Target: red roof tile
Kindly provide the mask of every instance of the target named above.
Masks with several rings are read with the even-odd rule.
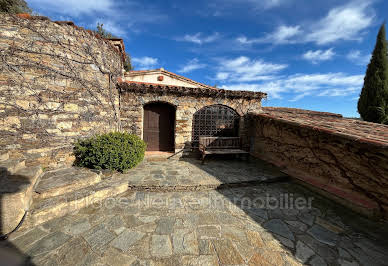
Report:
[[[380,124],[362,121],[361,120],[344,118],[339,114],[330,113],[299,109],[275,107],[263,107],[263,113],[255,114],[256,115],[284,122],[285,123],[301,126],[336,135],[361,142],[375,145],[388,147],[388,125],[384,125]]]
[[[237,98],[252,99],[258,99],[260,100],[267,97],[267,94],[262,92],[244,91],[226,90],[222,89],[204,88],[197,88],[178,86],[167,85],[161,84],[141,82],[131,81],[124,81],[119,77],[118,87],[122,89],[130,92],[145,93],[168,93],[180,95],[207,96],[205,97],[219,97],[232,98],[239,99]]]

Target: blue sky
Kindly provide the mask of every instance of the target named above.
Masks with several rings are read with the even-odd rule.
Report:
[[[387,19],[388,1],[368,0],[345,1],[339,0],[312,1],[296,0],[204,0],[190,1],[168,0],[164,1],[116,0],[26,0],[30,7],[36,12],[49,17],[54,20],[70,20],[81,26],[88,28],[95,28],[97,22],[103,23],[105,28],[117,36],[124,39],[126,50],[132,57],[135,70],[162,68],[206,84],[234,90],[256,90],[268,93],[268,99],[263,101],[263,106],[281,106],[339,113],[345,116],[358,117],[357,102],[367,65],[374,46],[378,30],[382,22]]]

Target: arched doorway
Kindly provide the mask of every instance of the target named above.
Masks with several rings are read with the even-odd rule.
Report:
[[[192,143],[197,146],[200,136],[218,136],[233,137],[238,136],[240,116],[235,110],[227,106],[221,105],[209,105],[211,106],[206,106],[196,112],[193,116],[192,139]]]
[[[159,102],[155,102],[144,105],[144,109],[143,134],[143,139],[147,144],[147,151],[174,151],[174,140],[175,118],[175,107],[167,103]]]

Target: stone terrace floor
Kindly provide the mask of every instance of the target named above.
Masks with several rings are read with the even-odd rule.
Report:
[[[12,235],[10,240],[0,244],[31,258],[31,263],[38,265],[302,265],[387,265],[388,257],[388,230],[386,224],[370,221],[310,192],[291,181],[255,184],[249,186],[198,191],[161,192],[151,191],[128,191],[123,194],[90,206],[70,215],[52,220],[29,230],[22,229]],[[178,161],[170,160],[157,162],[146,162],[129,172],[134,177],[133,182],[155,185],[154,180],[160,180],[156,185],[170,185],[171,180],[180,184],[189,184],[198,177],[191,173],[200,173],[208,176],[209,180],[249,181],[259,179],[267,180],[272,167],[265,166],[266,170],[254,168],[255,162],[248,163],[234,160],[211,160],[203,167],[193,160]],[[304,199],[308,204],[300,207],[290,203],[290,197],[294,199]],[[279,171],[273,168],[273,177],[278,177]],[[308,205],[309,199],[313,206]],[[281,206],[276,208],[276,202]]]
[[[241,184],[250,185],[265,182],[272,182],[286,178],[288,177],[277,168],[270,164],[260,160],[251,159],[249,162],[241,160],[213,160],[209,163],[202,165],[200,160],[189,158],[179,160],[160,160],[158,158],[151,160],[146,160],[133,169],[129,170],[126,174],[120,176],[125,176],[129,183],[129,187],[137,190],[172,191],[183,191],[206,190],[226,186],[240,186]]]

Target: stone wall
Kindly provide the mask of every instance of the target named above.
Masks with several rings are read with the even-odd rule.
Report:
[[[263,113],[249,116],[250,139],[252,144],[251,151],[252,155],[273,163],[282,168],[285,172],[306,184],[311,188],[355,210],[371,216],[387,216],[388,206],[388,155],[387,126],[347,119],[332,114],[303,111],[279,112],[263,108]]]
[[[116,50],[112,44],[89,31],[76,27],[72,22],[53,22],[44,17],[19,17],[2,14],[0,25],[0,52],[1,56],[0,71],[0,150],[12,150],[12,156],[23,156],[27,158],[29,163],[47,165],[59,163],[68,163],[72,161],[72,144],[76,139],[107,131],[118,130],[119,114],[119,99],[116,87],[117,77],[122,74],[122,55]]]
[[[248,100],[246,99],[234,99],[211,97],[201,96],[177,96],[172,94],[162,93],[141,93],[127,92],[123,91],[121,95],[121,123],[124,131],[130,132],[142,137],[143,131],[143,106],[148,103],[153,102],[164,102],[169,103],[176,107],[175,145],[175,151],[177,152],[186,147],[191,148],[192,132],[192,126],[193,116],[195,112],[206,106],[217,104],[225,105],[232,108],[241,116],[239,129],[240,131],[240,135],[243,139],[246,139],[246,128],[244,122],[245,115],[249,112],[253,111],[260,112],[261,108],[261,101],[257,99]]]

